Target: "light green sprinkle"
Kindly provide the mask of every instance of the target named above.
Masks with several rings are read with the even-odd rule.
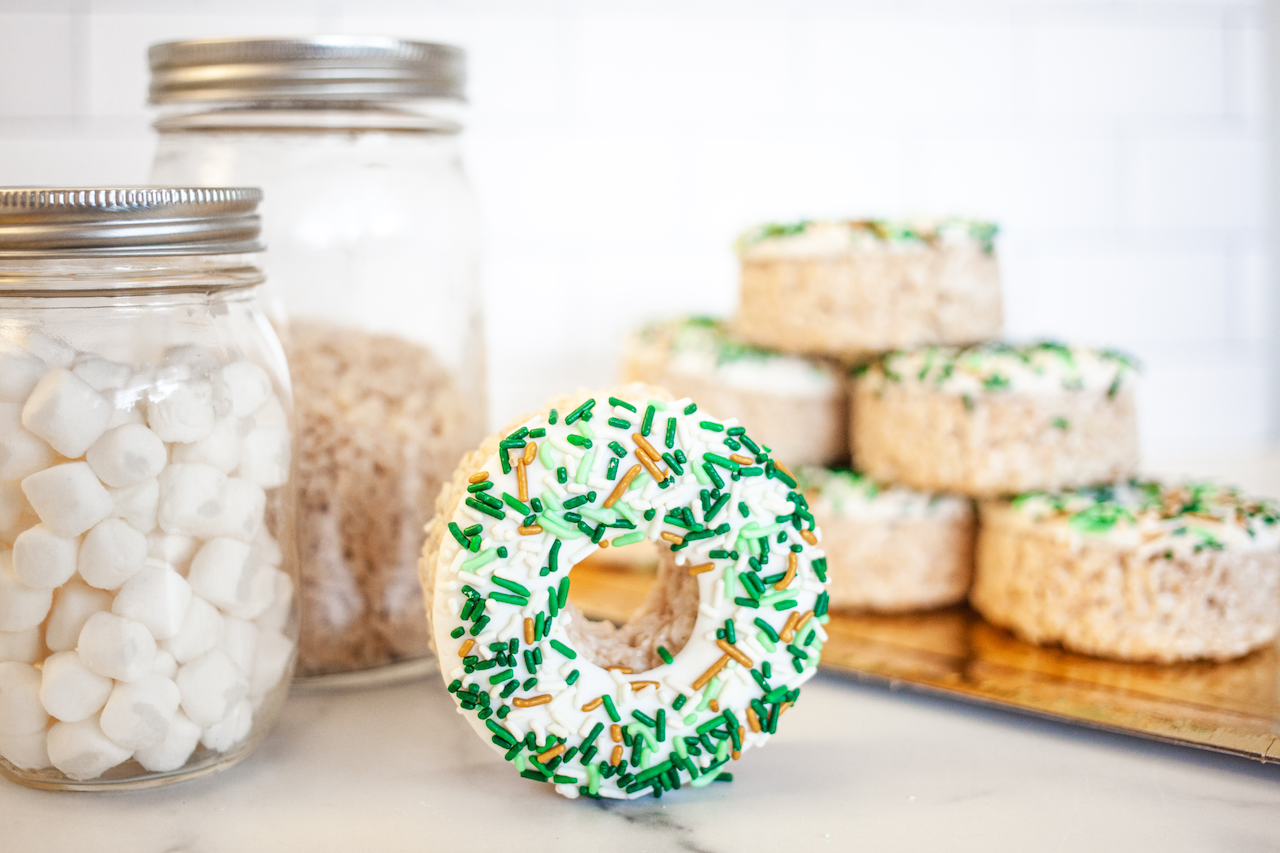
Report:
[[[575,482],[579,484],[585,484],[591,472],[595,459],[595,449],[587,451],[579,462],[575,478]],[[577,423],[584,423],[580,421]]]
[[[601,780],[598,766],[594,763],[587,766],[588,786],[589,792],[593,794],[598,793]]]
[[[730,740],[719,741],[719,746],[717,750],[716,757],[717,760],[722,761],[728,757],[730,749]]]
[[[580,419],[575,422],[575,425],[584,438],[595,439],[596,435],[594,431],[584,419]]]
[[[522,773],[527,769],[527,763],[524,755],[518,753],[513,760],[518,771]]]
[[[700,485],[711,485],[711,480],[701,465],[695,463],[692,467],[693,472]]]
[[[557,511],[563,511],[563,504],[559,498],[552,492],[548,490],[543,492],[540,497],[545,506]]]
[[[641,472],[632,482],[628,489],[628,491],[639,489],[653,480],[647,472]]]
[[[736,573],[732,564],[724,566],[725,599],[732,600],[736,595]]]
[[[459,568],[463,571],[471,571],[487,564],[497,558],[497,549],[491,547],[483,551],[476,556],[464,561]]]
[[[613,509],[633,524],[639,524],[641,520],[640,514],[635,511],[627,502],[620,500],[614,504]]]
[[[618,514],[612,509],[595,508],[588,506],[584,506],[577,509],[576,511],[585,518],[602,523],[609,524],[616,522]]]
[[[666,411],[668,407],[666,403],[655,399],[648,400],[648,404],[654,407],[658,411]]]
[[[768,652],[773,653],[776,649],[776,644],[762,631],[757,633],[756,637],[759,642]]]
[[[656,752],[659,748],[655,737],[646,726],[638,722],[627,724],[627,729],[633,736],[642,735],[647,743],[649,750]]]
[[[704,787],[714,781],[719,774],[716,771],[711,773],[707,773],[691,780],[689,784],[696,788]]]
[[[673,738],[675,752],[682,758],[688,758],[687,746],[682,736]]]
[[[551,446],[549,441],[544,441],[541,445],[539,453],[539,460],[543,467],[548,470],[553,470],[558,466],[551,452]]]
[[[718,690],[722,682],[719,676],[712,678],[704,690],[702,697],[699,703],[696,707],[696,711],[702,711],[707,709],[711,700],[718,694]]]
[[[796,591],[790,588],[780,590],[776,590],[768,592],[759,599],[762,605],[769,605],[773,603],[795,597]]]
[[[556,521],[545,513],[538,516],[538,523],[546,529],[553,533],[557,538],[567,540],[573,540],[579,538],[583,535],[579,530],[567,528]]]
[[[646,535],[641,531],[635,531],[612,539],[612,547],[620,547],[642,541]]]
[[[686,725],[692,725],[697,719],[697,713],[688,713],[683,719],[683,723]]]

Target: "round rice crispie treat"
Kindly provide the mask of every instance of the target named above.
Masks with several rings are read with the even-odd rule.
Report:
[[[1037,644],[1059,644],[1071,651],[1124,660],[1163,663],[1200,659],[1226,660],[1274,641],[1280,628],[1280,508],[1270,501],[1247,498],[1233,489],[1211,485],[1133,481],[1055,494],[1034,493],[982,506],[972,604],[987,620]]]
[[[706,318],[685,318],[650,324],[632,335],[623,357],[623,380],[649,382],[698,401],[702,411],[717,415],[734,413],[742,422],[752,424],[752,434],[772,449],[772,456],[790,465],[833,465],[847,459],[848,388],[839,371],[826,362],[759,349],[731,338],[722,322]]]
[[[733,448],[749,436],[735,419],[715,420],[690,400],[638,384],[561,398],[490,438],[465,458],[439,499],[420,566],[443,677],[466,719],[526,779],[548,784],[565,797],[628,798],[726,779],[730,761],[767,742],[819,663],[827,619],[826,562],[811,515],[799,504],[795,480],[765,452],[747,458]],[[621,548],[646,539],[664,548],[657,579],[646,601],[621,628],[589,622],[568,598],[573,568],[600,548]]]
[[[936,221],[820,221],[758,227],[740,238],[741,298],[735,329],[744,339],[760,346],[791,352],[855,360],[872,353],[927,344],[965,344],[997,336],[1002,320],[999,272],[993,242],[998,227],[987,222],[947,219]]]
[[[856,466],[877,480],[903,483],[917,489],[992,497],[1029,491],[1071,488],[1132,476],[1139,460],[1134,392],[1137,372],[1134,361],[1119,352],[1047,343],[1018,346],[992,342],[964,348],[936,347],[890,353],[857,371],[852,404],[852,454]]]
[[[976,520],[971,501],[960,496],[924,493],[898,486],[886,486],[852,471],[802,467],[795,472],[822,536],[822,546],[828,557],[828,580],[832,607],[887,612],[899,612],[944,607],[965,600],[972,572]]]

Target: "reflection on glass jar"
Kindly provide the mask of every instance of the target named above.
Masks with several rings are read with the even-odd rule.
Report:
[[[296,656],[297,622],[290,386],[282,348],[259,303],[257,190],[25,190],[0,190],[0,772],[23,784],[56,789],[99,790],[160,785],[221,769],[247,755],[264,737],[283,706]]]
[[[460,160],[458,109],[463,90],[463,52],[447,46],[368,37],[320,37],[303,39],[235,39],[164,44],[151,48],[152,99],[161,109],[153,183],[188,185],[252,184],[263,187],[271,296],[290,362],[298,408],[297,464],[303,621],[298,674],[328,683],[384,681],[420,673],[429,659],[428,638],[417,568],[424,530],[441,486],[465,451],[479,443],[486,429],[486,398],[478,269],[478,218]]]

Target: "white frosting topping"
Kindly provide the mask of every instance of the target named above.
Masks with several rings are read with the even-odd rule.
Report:
[[[1208,550],[1271,550],[1280,546],[1280,509],[1270,500],[1246,497],[1234,489],[1206,483],[1166,483],[1134,480],[1110,485],[1051,494],[1032,492],[1014,499],[1011,504],[1015,517],[1041,529],[1051,529],[1063,536],[1101,539],[1130,547],[1145,555],[1198,553]]]
[[[794,490],[768,461],[735,461],[752,452],[735,420],[717,421],[700,414],[690,402],[631,399],[612,404],[601,397],[583,411],[538,414],[504,440],[514,466],[504,474],[499,456],[490,457],[480,469],[488,475],[458,508],[438,554],[433,611],[434,635],[445,678],[473,728],[525,773],[546,778],[562,795],[631,798],[649,793],[655,780],[644,772],[669,761],[683,784],[704,785],[720,774],[738,738],[742,752],[769,740],[768,720],[749,708],[764,708],[775,717],[815,671],[825,634],[824,553],[798,533],[814,524],[790,496]],[[701,602],[691,638],[669,661],[643,673],[625,674],[598,666],[576,650],[563,622],[570,570],[606,537],[616,546],[644,538],[672,546],[678,565],[713,567],[697,574]],[[647,746],[636,765],[606,779],[601,773],[618,745],[609,734],[615,721]],[[653,424],[646,440],[662,457],[656,464],[666,489],[643,468],[639,456],[646,419]],[[811,614],[789,643],[773,639],[754,620],[765,620],[776,638],[792,616]],[[730,714],[743,726],[721,740],[708,729]],[[520,507],[520,465],[526,451],[532,459],[523,469],[528,486],[527,517]],[[735,628],[732,654],[716,641],[729,619]],[[550,737],[564,738],[569,760],[556,761]],[[599,751],[584,765],[580,756],[594,746]],[[684,738],[708,735],[695,749]],[[533,732],[535,745],[517,747]],[[636,753],[629,746],[623,750],[627,763]]]
[[[881,484],[853,471],[805,467],[797,470],[797,478],[810,497],[811,506],[823,510],[828,516],[870,521],[889,521],[902,518],[960,518],[971,512],[969,501],[961,496],[916,491],[902,486]]]
[[[1024,345],[988,343],[965,347],[935,346],[888,353],[867,368],[867,378],[879,388],[891,383],[929,387],[944,393],[973,396],[988,393],[1056,394],[1074,390],[1106,391],[1113,394],[1136,378],[1137,366],[1132,358],[1118,351],[1044,342]]]
[[[940,249],[966,248],[992,253],[997,227],[993,223],[955,218],[936,219],[920,218],[900,221],[876,220],[822,220],[759,226],[743,234],[738,241],[740,254],[746,260],[790,258],[823,257],[862,253],[915,254]]]

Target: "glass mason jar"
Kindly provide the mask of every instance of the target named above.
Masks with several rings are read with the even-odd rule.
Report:
[[[300,39],[202,40],[152,46],[151,102],[160,106],[158,147],[151,178],[155,184],[218,186],[248,184],[263,187],[270,291],[290,362],[298,411],[298,524],[302,620],[298,675],[308,681],[345,685],[386,682],[420,675],[431,663],[417,564],[437,494],[461,457],[486,434],[486,401],[478,263],[478,215],[459,157],[456,107],[463,94],[463,53],[455,47],[372,37],[319,37]]]
[[[292,395],[282,346],[260,306],[258,189],[28,189],[0,189],[0,772],[19,783],[50,789],[97,790],[149,787],[199,776],[233,764],[255,748],[275,721],[287,695],[297,648],[296,561],[290,476]]]

